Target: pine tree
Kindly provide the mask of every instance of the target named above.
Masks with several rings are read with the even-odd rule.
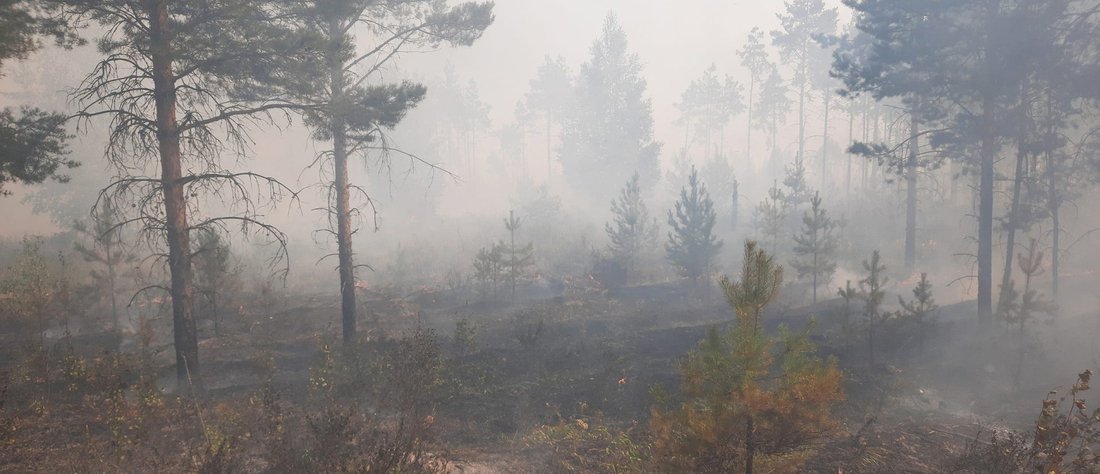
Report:
[[[776,253],[779,235],[783,234],[783,228],[789,211],[786,196],[778,186],[778,182],[773,182],[773,186],[768,190],[768,196],[756,208],[754,214],[758,231],[769,239],[771,246],[772,254]]]
[[[239,267],[234,263],[229,243],[224,240],[219,232],[212,230],[205,230],[199,233],[195,241],[196,248],[193,254],[193,261],[195,276],[195,285],[198,295],[202,297],[206,304],[207,311],[214,324],[214,332],[216,336],[221,336],[220,323],[220,308],[219,303],[220,297],[224,297],[236,288],[238,283],[235,278],[239,272]]]
[[[552,175],[553,139],[552,127],[555,122],[561,123],[568,110],[572,92],[572,75],[563,57],[553,58],[546,56],[543,64],[539,69],[536,78],[530,81],[530,90],[526,96],[526,106],[529,111],[541,114],[545,120],[547,175],[548,181]]]
[[[387,83],[376,73],[387,68],[401,53],[434,49],[445,43],[454,46],[468,46],[478,39],[493,20],[491,3],[463,3],[452,5],[431,0],[350,0],[338,2],[313,2],[304,14],[305,31],[320,43],[314,71],[302,74],[293,103],[303,113],[316,141],[328,143],[331,147],[316,160],[324,164],[322,176],[327,195],[328,230],[336,240],[341,301],[342,334],[345,344],[354,341],[356,330],[355,258],[353,242],[355,209],[351,196],[357,192],[367,193],[351,181],[348,166],[354,157],[372,152],[389,153],[391,144],[384,134],[398,125],[409,111],[422,101],[427,92],[426,87],[414,82]],[[468,88],[457,85],[452,71],[448,70],[446,89],[455,98],[444,114],[461,134],[472,135],[480,117],[487,115],[472,85]],[[468,158],[474,154],[469,148],[456,147],[455,153]]]
[[[810,201],[812,194],[806,180],[806,170],[804,162],[802,158],[796,156],[794,161],[785,168],[785,176],[783,180],[784,185],[788,190],[785,195],[787,206],[791,209],[796,209]]]
[[[942,131],[930,134],[929,141],[940,147],[955,146],[954,155],[975,170],[977,202],[976,270],[978,318],[983,322],[991,321],[993,313],[993,251],[998,173],[996,168],[1006,136],[1019,139],[1018,115],[1029,107],[1028,101],[1041,96],[1028,86],[1055,70],[1059,81],[1090,70],[1093,66],[1063,68],[1058,66],[1074,64],[1073,58],[1091,57],[1076,49],[1095,42],[1074,36],[1083,32],[1075,25],[1089,22],[1071,0],[1027,0],[1012,2],[915,2],[907,0],[846,0],[846,4],[854,10],[857,28],[870,38],[862,53],[854,57],[845,79],[849,89],[872,89],[878,98],[919,96],[921,128]],[[1085,95],[1096,96],[1091,72],[1087,72],[1088,91]],[[1006,246],[1006,261],[1014,250]]]
[[[516,234],[522,225],[522,219],[515,216],[514,211],[510,211],[508,217],[504,221],[505,227],[509,234],[508,255],[504,263],[506,274],[510,281],[511,289],[511,297],[514,302],[516,295],[517,281],[524,273],[526,268],[534,264],[533,253],[533,243],[529,243],[521,247],[517,247],[516,242]]]
[[[752,130],[755,119],[753,107],[756,97],[756,87],[764,81],[766,76],[774,66],[770,64],[763,40],[764,34],[758,27],[754,27],[749,34],[744,45],[737,53],[741,60],[741,65],[749,71],[748,112],[746,136],[746,158],[752,161]]]
[[[260,222],[250,189],[271,189],[272,200],[288,190],[276,180],[250,172],[235,172],[223,166],[222,153],[247,151],[253,143],[248,134],[252,125],[271,121],[273,113],[295,108],[285,100],[289,94],[314,78],[306,64],[312,64],[315,41],[296,21],[297,6],[278,1],[208,0],[53,0],[41,2],[54,16],[99,35],[96,44],[100,58],[71,96],[81,107],[74,115],[82,119],[109,121],[107,156],[123,176],[104,190],[102,194],[134,204],[125,220],[143,225],[151,243],[167,250],[166,262],[169,272],[177,382],[180,387],[202,381],[194,309],[191,231],[231,220],[278,240],[280,255],[285,258],[286,237],[274,227]],[[194,217],[206,198],[225,196],[228,205],[239,205],[240,215]],[[157,176],[129,175],[157,169]]]
[[[129,273],[126,266],[136,262],[136,257],[125,247],[120,228],[120,215],[108,199],[93,214],[92,227],[79,221],[74,224],[74,230],[88,241],[90,245],[80,242],[75,243],[75,249],[85,262],[102,267],[102,270],[93,269],[90,275],[95,283],[103,286],[102,290],[109,301],[111,309],[113,331],[120,331],[122,324],[118,307],[119,278]]]
[[[843,314],[841,325],[841,329],[844,341],[844,348],[846,353],[850,349],[852,336],[855,328],[851,321],[852,311],[852,303],[859,295],[855,287],[852,287],[851,280],[847,280],[844,288],[838,289],[838,296],[844,301]]]
[[[649,216],[647,208],[642,198],[638,172],[634,174],[620,193],[619,197],[611,203],[611,210],[613,214],[613,222],[605,223],[605,230],[610,240],[608,247],[611,254],[628,272],[632,269],[638,258],[656,244],[658,227],[656,219]]]
[[[786,118],[792,107],[792,102],[788,96],[786,84],[776,66],[770,64],[770,71],[761,85],[757,111],[751,121],[754,127],[761,129],[768,133],[770,148],[773,152],[777,149],[777,138],[780,125],[786,124]]]
[[[1005,323],[1017,329],[1017,358],[1014,374],[1014,384],[1019,387],[1025,351],[1027,325],[1036,322],[1040,313],[1051,317],[1058,311],[1058,305],[1044,298],[1042,294],[1032,287],[1032,280],[1043,272],[1042,262],[1044,253],[1038,250],[1036,239],[1032,239],[1025,254],[1021,252],[1018,256],[1020,272],[1024,274],[1024,287],[1022,293],[1015,289],[1014,281],[1010,280],[1008,286],[1001,290],[1005,295],[1003,303],[999,309],[999,314]]]
[[[482,298],[491,298],[495,299],[498,293],[500,282],[506,278],[507,274],[506,265],[507,259],[505,255],[508,249],[503,241],[493,242],[489,247],[480,249],[477,253],[473,262],[474,270],[474,277],[479,283],[479,290]]]
[[[699,180],[697,170],[692,166],[687,187],[681,188],[680,197],[673,210],[668,210],[668,222],[672,229],[669,233],[666,248],[667,258],[678,267],[680,274],[689,278],[694,282],[710,273],[712,263],[721,249],[722,243],[713,233],[717,215],[712,201],[707,192],[706,186]]]
[[[906,321],[912,322],[917,328],[918,347],[923,353],[925,344],[927,328],[934,323],[934,319],[939,308],[934,299],[932,291],[932,286],[926,274],[922,272],[920,280],[912,291],[914,297],[913,301],[905,301],[900,295],[898,299],[901,307],[901,317]]]
[[[868,276],[859,281],[860,291],[860,297],[864,302],[863,314],[867,328],[868,354],[870,364],[874,365],[874,341],[876,326],[883,318],[881,308],[885,295],[883,288],[888,279],[883,274],[886,270],[885,266],[881,264],[879,250],[874,250],[870,261],[863,261],[863,267]]]
[[[665,470],[683,472],[753,472],[757,455],[774,456],[798,450],[836,425],[829,413],[830,407],[844,398],[840,387],[841,375],[834,361],[823,361],[816,357],[814,345],[809,341],[809,329],[795,333],[781,327],[778,338],[765,335],[760,319],[763,308],[775,298],[782,281],[782,268],[753,241],[746,242],[741,281],[733,282],[724,276],[720,282],[737,320],[731,330],[720,332],[714,327],[683,362],[681,368],[683,402],[673,411],[653,410],[650,424],[655,436],[655,451]]]
[[[66,118],[63,114],[46,112],[36,108],[23,107],[18,115],[9,108],[0,109],[0,196],[8,196],[12,192],[3,186],[8,183],[37,184],[49,179],[65,182],[69,179],[63,170],[78,167],[80,163],[68,158],[68,141],[71,137],[65,128]]]
[[[738,191],[739,183],[736,177],[728,159],[722,155],[715,155],[703,165],[702,175],[707,177],[708,190],[714,197],[716,201],[716,210],[720,215],[729,217],[729,229],[736,228],[737,223]]]
[[[817,38],[826,35],[834,34],[837,24],[838,12],[836,8],[826,8],[824,0],[787,0],[784,12],[778,15],[782,29],[772,32],[773,43],[779,50],[781,59],[793,66],[793,82],[798,92],[798,148],[797,159],[805,160],[805,128],[806,116],[805,107],[811,82],[815,76],[827,74],[829,64],[829,54],[824,54]]]
[[[445,127],[445,144],[456,161],[455,165],[465,169],[465,174],[476,176],[479,156],[478,149],[478,135],[489,128],[491,124],[490,113],[491,107],[481,99],[478,84],[473,79],[462,80],[451,63],[444,66],[444,80],[432,90],[439,96],[439,120]],[[463,8],[455,8],[454,13],[461,22],[460,37],[470,38],[480,36],[481,30],[463,30],[468,27],[481,28],[488,27],[487,23],[477,24],[492,19],[488,11],[483,11],[469,17],[460,16],[490,6],[483,3],[473,3]],[[430,9],[432,0],[416,0]]]
[[[701,141],[704,146],[704,156],[722,153],[721,146],[712,149],[714,135],[718,133],[720,140],[724,134],[724,128],[731,118],[741,112],[744,106],[741,94],[741,86],[728,75],[721,80],[717,73],[717,66],[713,64],[698,78],[692,80],[688,87],[681,95],[681,100],[676,105],[680,112],[679,123],[685,127],[685,137],[684,150],[687,150],[692,142]],[[695,139],[689,139],[693,134]]]
[[[638,55],[629,51],[626,32],[612,13],[605,20],[601,34],[591,47],[589,61],[581,66],[575,85],[575,106],[563,125],[561,149],[561,158],[564,175],[572,187],[589,198],[591,202],[606,202],[614,197],[613,190],[604,185],[608,182],[624,182],[635,172],[639,172],[641,189],[651,189],[656,182],[660,171],[658,157],[661,144],[653,140],[653,121],[651,100],[646,97],[647,84],[642,72],[642,64]]]
[[[743,257],[741,279],[737,282],[730,282],[725,276],[720,282],[731,307],[739,318],[748,318],[749,325],[755,333],[758,329],[759,323],[764,307],[776,297],[782,285],[783,277],[783,268],[775,262],[774,256],[767,254],[763,249],[759,249],[756,241],[746,241]]]
[[[811,199],[811,209],[805,211],[802,221],[803,225],[802,233],[794,236],[795,245],[793,250],[795,257],[791,264],[798,274],[799,280],[808,276],[812,279],[813,303],[817,303],[817,291],[819,284],[827,287],[836,269],[836,262],[834,257],[837,247],[837,239],[833,234],[835,225],[822,206],[822,200],[816,191]]]
[[[3,186],[8,183],[39,184],[50,178],[65,183],[69,178],[62,172],[80,165],[77,161],[68,158],[67,142],[71,137],[65,128],[67,118],[65,114],[45,111],[32,107],[22,107],[18,114],[10,108],[0,108],[0,197],[10,195],[11,191]],[[64,22],[47,14],[37,2],[4,0],[0,2],[0,67],[12,59],[23,60],[42,46],[41,38],[52,37],[58,45],[68,47],[83,43],[74,36],[75,31]],[[0,68],[0,79],[5,76]]]

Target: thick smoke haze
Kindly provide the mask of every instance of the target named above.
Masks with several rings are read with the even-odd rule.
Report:
[[[473,48],[444,48],[429,54],[407,54],[383,77],[394,82],[407,78],[439,83],[449,66],[461,81],[475,81],[494,130],[513,121],[516,102],[522,100],[545,56],[563,57],[574,73],[588,57],[591,46],[609,12],[617,15],[628,37],[630,50],[640,57],[648,87],[645,96],[652,101],[655,139],[665,145],[660,159],[667,169],[684,140],[682,128],[675,124],[678,114],[676,106],[686,85],[713,64],[721,74],[729,74],[744,85],[748,77],[736,53],[753,26],[768,32],[777,26],[776,14],[782,11],[782,2],[731,2],[715,0],[693,0],[689,2],[581,1],[540,2],[523,0],[498,1],[494,10],[497,20]],[[37,103],[62,108],[70,104],[64,91],[76,86],[95,53],[88,47],[70,51],[50,50],[25,61],[12,63],[6,77],[0,80],[0,105],[13,106],[27,102],[25,98],[34,97]],[[296,180],[304,163],[318,151],[298,122],[283,131],[258,130],[253,133],[256,144],[247,164],[286,179]],[[29,205],[19,198],[0,200],[0,212],[17,217],[22,226],[3,226],[0,235],[17,238],[25,233],[42,233],[56,229],[45,216],[35,214]],[[741,113],[726,126],[726,154],[743,155],[742,132],[747,118]],[[78,147],[86,171],[110,173],[95,146]],[[457,199],[449,201],[444,208],[453,213],[479,209],[485,204]],[[528,149],[528,167],[540,171],[541,149],[534,137]],[[796,125],[791,121],[783,127],[781,140],[790,149]],[[490,135],[480,147],[486,153],[499,147]],[[95,143],[99,137],[78,135],[78,143]],[[744,165],[743,160],[736,160],[738,174],[755,169]],[[30,190],[15,186],[16,196],[24,196]],[[535,173],[537,179],[545,179],[545,173]]]
[[[1089,385],[1100,359],[1100,0],[0,0],[0,472],[511,473],[573,472],[1100,473],[1100,400]]]

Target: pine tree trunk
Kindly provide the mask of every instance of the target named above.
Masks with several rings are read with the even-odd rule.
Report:
[[[822,164],[821,188],[823,192],[827,185],[827,151],[829,132],[829,119],[831,95],[827,90],[824,94],[824,127],[823,136],[822,159]]]
[[[992,318],[992,260],[994,193],[994,165],[996,150],[995,136],[993,120],[993,98],[987,95],[983,100],[981,148],[980,150],[978,233],[978,313],[980,322],[989,322]]]
[[[211,313],[214,325],[214,332],[215,336],[220,336],[220,331],[219,310],[217,302],[218,290],[220,284],[216,276],[214,282],[211,288],[211,294],[210,292],[211,301],[210,305]]]
[[[745,445],[746,449],[745,460],[745,474],[752,474],[753,472],[754,457],[755,451],[754,426],[753,420],[751,414],[747,416],[746,427],[746,441]]]
[[[862,138],[863,142],[867,142],[869,138],[870,103],[865,100],[862,116]],[[868,176],[869,160],[863,159],[861,162],[861,190],[866,189]]]
[[[335,112],[332,123],[334,171],[334,185],[336,196],[337,242],[341,300],[342,332],[344,344],[351,344],[355,341],[357,319],[351,223],[350,188],[348,175],[347,132],[345,120]],[[343,100],[343,94],[346,86],[343,73],[343,64],[335,59],[330,66],[331,98],[333,108]],[[333,22],[330,26],[330,37],[339,37],[342,33],[339,23]]]
[[[906,168],[906,220],[905,243],[905,268],[911,271],[915,263],[916,249],[917,203],[917,173],[919,154],[919,126],[916,111],[910,111],[910,151]]]
[[[105,245],[107,270],[108,272],[108,282],[112,314],[113,329],[116,334],[121,334],[121,323],[117,306],[117,299],[116,280],[115,267],[116,263],[112,247],[113,231],[106,236]]]
[[[552,175],[552,133],[551,129],[552,125],[552,114],[549,108],[546,112],[546,136],[547,144],[546,142],[547,156],[547,183],[550,183]]]
[[[1052,293],[1056,298],[1059,288],[1060,246],[1061,231],[1060,226],[1060,197],[1057,185],[1057,170],[1055,160],[1055,154],[1052,149],[1046,150],[1048,182],[1048,205],[1052,221],[1051,277]],[[1047,133],[1048,137],[1054,138],[1053,102],[1050,89],[1047,89]]]
[[[516,288],[517,266],[515,240],[515,228],[509,228],[510,238],[510,263],[509,268],[511,288],[511,299],[514,304],[516,295]],[[509,220],[510,226],[514,221],[514,211],[509,211]]]
[[[1004,266],[1003,270],[1000,293],[998,300],[998,308],[1004,307],[1006,296],[1005,289],[1008,287],[1012,272],[1016,233],[1019,223],[1020,202],[1024,177],[1026,170],[1025,164],[1026,154],[1022,137],[1018,137],[1017,142],[1017,158],[1014,173],[1010,210],[1007,219],[1007,234]]]
[[[802,161],[805,157],[804,151],[805,145],[805,93],[807,79],[805,74],[803,74],[803,78],[800,83],[799,94],[798,128],[798,159]],[[803,65],[803,72],[805,69],[805,65]]]
[[[850,211],[851,199],[852,169],[853,154],[845,150],[847,157],[846,177],[845,186],[845,207],[846,211]],[[853,145],[854,135],[854,124],[855,114],[853,110],[849,109],[848,143],[849,147]]]
[[[771,125],[770,129],[771,135],[771,150],[774,151],[777,145],[777,117],[773,114],[771,118]]]
[[[1061,235],[1060,224],[1060,207],[1055,198],[1055,203],[1051,205],[1052,229],[1051,271],[1052,283],[1052,293],[1055,297],[1058,295],[1059,287],[1060,251],[1060,239]],[[1052,187],[1053,185],[1053,177],[1052,179]]]
[[[746,132],[746,162],[751,164],[752,162],[751,148],[752,140],[752,127],[754,98],[754,91],[756,80],[755,74],[750,79],[750,87],[748,99],[748,110]]]
[[[187,213],[181,166],[180,135],[176,114],[176,86],[173,76],[173,63],[169,41],[170,32],[166,31],[169,19],[166,0],[145,2],[150,26],[149,34],[160,163],[161,169],[161,184],[165,207],[165,221],[169,269],[171,277],[170,291],[172,299],[174,347],[175,347],[177,384],[181,387],[199,378],[197,331],[194,317],[193,300],[193,281]]]
[[[690,130],[690,123],[685,120],[684,125],[684,136],[683,153],[686,157],[688,149]]]
[[[997,152],[997,144],[993,129],[993,98],[988,95],[982,101],[981,134],[981,160],[979,168],[978,199],[978,319],[983,322],[989,322],[993,316],[993,162]]]
[[[871,313],[870,317],[870,321],[868,325],[868,352],[870,365],[874,366],[874,329],[875,315]]]
[[[814,264],[815,262],[815,272],[813,275],[813,280],[812,299],[813,305],[817,303],[818,276],[817,269],[816,271],[817,265],[817,256],[815,252]]]

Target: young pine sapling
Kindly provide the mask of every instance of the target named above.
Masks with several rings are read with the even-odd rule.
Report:
[[[838,245],[837,239],[833,233],[835,225],[822,206],[822,200],[816,191],[811,200],[811,208],[804,213],[802,233],[794,236],[795,245],[793,249],[795,256],[791,263],[800,278],[811,277],[813,303],[817,303],[817,290],[820,285],[828,286],[836,269],[836,262],[834,256]]]
[[[507,275],[510,281],[511,289],[511,297],[514,302],[516,297],[517,279],[523,275],[526,268],[534,264],[533,251],[533,243],[528,243],[521,247],[517,247],[516,242],[516,235],[522,224],[522,219],[516,217],[514,211],[510,211],[508,218],[505,219],[504,223],[510,237],[508,257],[504,264],[507,269]]]
[[[838,289],[838,296],[844,300],[842,324],[841,330],[843,334],[845,352],[849,351],[851,344],[851,336],[854,330],[854,327],[851,321],[852,309],[852,302],[860,296],[855,287],[852,287],[851,280],[847,280],[844,288]]]
[[[1032,238],[1026,254],[1022,253],[1018,254],[1019,267],[1024,276],[1024,288],[1022,294],[1016,290],[1014,281],[1010,280],[1008,286],[1003,289],[1004,296],[1000,314],[1001,318],[1008,324],[1017,328],[1017,358],[1014,374],[1014,385],[1019,387],[1025,352],[1026,329],[1027,325],[1036,321],[1040,313],[1051,317],[1057,312],[1058,306],[1051,301],[1047,300],[1036,290],[1032,286],[1033,279],[1043,273],[1042,263],[1043,253],[1038,250],[1036,240]]]
[[[98,267],[91,270],[90,275],[100,291],[106,296],[111,308],[112,328],[116,333],[120,331],[122,326],[118,306],[119,278],[130,273],[126,267],[137,260],[126,248],[122,239],[119,214],[115,209],[110,200],[104,200],[102,205],[93,214],[92,226],[80,221],[73,224],[73,229],[89,243],[77,242],[74,246],[75,250],[85,262]]]
[[[783,228],[788,212],[786,196],[779,187],[777,183],[773,182],[773,186],[768,191],[768,196],[756,207],[754,215],[758,231],[770,241],[771,253],[776,255],[779,235],[783,233]]]
[[[666,471],[682,472],[753,472],[756,456],[778,456],[800,450],[836,424],[829,414],[830,407],[844,397],[839,386],[841,375],[834,361],[823,361],[817,357],[808,330],[793,332],[781,327],[777,338],[766,334],[760,320],[762,309],[775,298],[782,281],[782,269],[773,258],[750,241],[746,243],[741,279],[735,283],[724,277],[720,283],[737,318],[734,326],[725,332],[713,327],[681,365],[683,401],[678,408],[666,412],[655,408],[650,422],[655,435],[654,451]]]
[[[868,355],[870,364],[874,365],[874,340],[876,325],[882,320],[884,315],[881,310],[885,294],[883,287],[888,280],[883,274],[887,268],[880,261],[879,251],[875,250],[872,254],[871,260],[862,262],[868,277],[860,280],[860,296],[864,303],[864,316],[867,326]]]
[[[668,210],[668,221],[673,230],[668,235],[668,241],[665,246],[668,259],[676,266],[681,274],[691,279],[693,284],[710,272],[713,261],[721,249],[722,243],[713,233],[717,217],[713,202],[707,192],[706,186],[700,181],[697,170],[692,166],[687,186],[683,188],[673,210]]]
[[[605,223],[605,230],[610,240],[608,248],[613,258],[630,273],[639,257],[654,246],[656,242],[658,228],[656,219],[649,216],[647,208],[641,196],[640,179],[638,173],[634,173],[616,200],[612,201],[611,208],[613,215],[613,222]]]
[[[934,299],[932,289],[932,285],[928,279],[926,273],[921,273],[921,278],[912,291],[914,296],[914,300],[908,301],[899,296],[898,300],[901,307],[900,315],[904,320],[912,322],[917,327],[918,348],[923,354],[928,327],[935,323],[934,319],[939,308]]]
[[[239,266],[234,263],[229,245],[216,230],[205,230],[199,233],[195,242],[197,247],[193,254],[193,264],[196,290],[205,303],[214,325],[214,332],[216,336],[221,336],[220,321],[220,300],[239,285],[237,278],[240,272]]]

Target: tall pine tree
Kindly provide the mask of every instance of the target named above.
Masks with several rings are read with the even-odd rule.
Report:
[[[562,137],[561,158],[565,177],[571,186],[592,202],[605,203],[613,197],[613,191],[604,184],[608,182],[624,182],[635,172],[639,173],[642,190],[651,189],[659,176],[658,154],[661,145],[653,140],[653,122],[651,101],[645,97],[647,84],[642,74],[642,66],[639,57],[628,50],[627,35],[613,14],[606,18],[601,34],[591,47],[591,57],[581,68],[576,80],[574,109],[565,122]]]
[[[79,26],[97,24],[99,60],[73,95],[82,108],[75,114],[81,118],[109,120],[108,157],[123,176],[102,192],[106,196],[134,203],[126,220],[142,225],[154,248],[167,248],[167,264],[170,276],[177,381],[182,387],[200,375],[198,343],[194,311],[194,296],[190,232],[237,223],[276,239],[285,258],[285,235],[259,220],[253,192],[258,188],[273,198],[288,190],[273,179],[249,172],[235,172],[222,165],[223,153],[244,154],[250,147],[249,126],[271,120],[271,112],[296,108],[287,99],[307,78],[317,39],[301,29],[294,6],[279,1],[209,0],[49,0],[42,2],[59,18]],[[197,214],[205,198],[222,199],[221,204],[239,205],[240,214],[212,217]]]
[[[307,31],[322,40],[319,55],[321,76],[310,81],[294,102],[303,110],[315,140],[331,143],[330,149],[320,155],[325,164],[329,230],[336,239],[340,286],[343,340],[347,343],[354,340],[356,329],[355,265],[352,238],[355,228],[351,195],[361,189],[349,181],[348,159],[373,152],[388,153],[391,148],[384,133],[397,125],[409,110],[417,105],[427,93],[424,86],[414,82],[386,83],[381,74],[399,53],[431,49],[444,44],[471,45],[493,21],[492,3],[463,3],[453,6],[441,1],[425,0],[356,0],[352,1],[314,0],[305,16]],[[370,35],[370,46],[361,46],[355,33],[364,27],[379,33]]]

